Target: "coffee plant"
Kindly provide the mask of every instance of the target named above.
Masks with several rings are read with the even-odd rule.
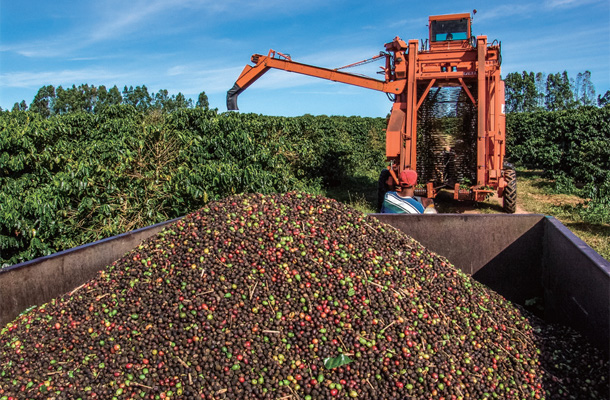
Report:
[[[579,182],[587,183],[591,182],[600,183],[610,180],[610,107],[599,108],[593,107],[582,107],[575,110],[549,112],[515,113],[507,114],[507,155],[510,160],[521,165],[537,169],[543,169],[551,176],[563,173]]]
[[[374,191],[376,177],[385,164],[384,118],[333,117],[305,115],[293,118],[219,112],[202,108],[177,110],[171,113],[156,111],[142,112],[129,105],[107,106],[95,113],[70,113],[43,118],[38,113],[27,111],[0,112],[0,265],[10,265],[183,215],[204,205],[209,201],[244,192],[270,193],[297,190],[319,193],[346,180],[369,182]],[[562,174],[584,184],[590,200],[583,212],[593,222],[608,221],[607,192],[599,185],[610,180],[610,127],[610,108],[581,107],[577,110],[529,113],[512,113],[507,115],[507,154],[512,162],[544,170],[556,177]]]
[[[610,179],[610,105],[602,108],[583,107],[573,110],[549,112],[515,113],[507,114],[507,157],[518,165],[541,170],[555,181],[555,190],[562,193],[575,194],[585,199],[584,203],[578,206],[576,212],[584,222],[596,224],[607,224],[610,219],[610,191],[607,186]]]
[[[172,113],[141,112],[129,105],[108,106],[98,113],[72,113],[43,119],[38,113],[22,111],[0,113],[0,265],[10,265],[183,215],[204,205],[209,201],[237,193],[249,192],[268,193],[301,190],[317,193],[326,184],[342,177],[362,174],[383,168],[383,119],[309,116],[294,118],[270,117],[252,114],[220,113],[200,108],[178,110]]]

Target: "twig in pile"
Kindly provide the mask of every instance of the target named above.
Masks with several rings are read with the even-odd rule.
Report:
[[[369,282],[369,283],[379,287],[382,288],[384,288],[384,286],[380,284],[373,282]]]
[[[372,301],[370,293],[368,286],[369,280],[368,282],[368,277],[365,270],[362,270],[363,274],[364,274],[365,278],[366,285],[365,285],[367,292],[367,297],[369,300],[369,302]]]
[[[201,293],[199,293],[195,296],[205,295],[206,294],[213,293],[214,291],[214,289],[210,289],[206,291]]]
[[[293,389],[289,386],[288,387],[293,394],[297,399],[301,399],[300,398],[297,393],[295,393]]]
[[[190,366],[187,364],[177,356],[174,357],[185,367],[185,368],[190,369]]]
[[[364,221],[364,225],[365,225],[375,232],[378,232],[378,230],[373,227],[369,224],[365,222]]]
[[[107,296],[111,294],[110,293],[106,293],[106,294],[96,297],[96,301],[98,301]]]
[[[189,379],[189,385],[193,386],[191,385],[193,385],[191,373],[189,371],[188,375]]]
[[[280,331],[270,330],[264,330],[261,332],[265,333],[269,333],[278,334],[280,333]]]
[[[131,381],[133,382],[130,382],[130,385],[134,385],[146,388],[150,390],[154,389],[153,388],[149,386],[135,382]]]
[[[346,351],[348,350],[347,347],[340,336],[338,336],[339,341],[341,342]]]
[[[79,286],[70,292],[69,295],[71,295],[75,293],[75,292],[83,287],[89,283],[87,282]]]
[[[397,322],[394,320],[380,331],[382,333],[391,326]]]
[[[223,262],[215,255],[216,260],[223,265],[228,268],[227,264],[226,264]]]
[[[258,284],[258,281],[256,281],[254,286],[250,293],[250,295],[249,299],[252,300],[252,298]]]

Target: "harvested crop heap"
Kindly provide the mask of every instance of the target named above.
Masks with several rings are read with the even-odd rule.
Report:
[[[607,364],[587,347],[556,336],[545,342],[521,312],[497,294],[470,279],[408,237],[331,199],[293,193],[282,195],[243,195],[213,203],[181,220],[107,268],[96,279],[57,300],[26,312],[0,333],[0,398],[164,398],[209,399],[240,398],[300,399],[340,397],[365,399],[476,398],[603,398],[607,393]],[[552,344],[571,345],[558,354]]]

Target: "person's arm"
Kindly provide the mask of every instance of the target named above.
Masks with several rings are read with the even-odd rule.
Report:
[[[385,183],[386,183],[386,185],[390,187],[394,187],[395,185],[395,183],[393,177],[390,175],[389,175]]]
[[[415,199],[419,201],[423,206],[425,208],[427,207],[434,202],[433,199],[425,197],[416,196]]]

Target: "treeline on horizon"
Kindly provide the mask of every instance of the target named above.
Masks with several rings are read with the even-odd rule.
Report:
[[[146,86],[125,86],[121,92],[116,85],[109,89],[102,85],[98,86],[83,84],[66,88],[47,85],[40,88],[29,106],[25,100],[14,104],[12,111],[34,111],[45,117],[81,111],[95,113],[108,106],[122,104],[132,105],[139,111],[159,110],[169,112],[183,108],[209,108],[208,98],[204,91],[200,93],[196,102],[180,93],[171,96],[165,88],[151,94]],[[524,71],[508,73],[504,79],[505,85],[506,113],[521,112],[554,111],[575,109],[581,106],[593,106],[602,107],[610,103],[610,91],[606,91],[603,95],[596,95],[596,91],[591,79],[591,71],[579,72],[575,78],[570,78],[567,71],[549,74]]]
[[[536,73],[524,71],[522,73],[516,72],[509,73],[504,79],[505,85],[505,104],[507,113],[520,112],[553,111],[569,110],[584,106],[594,106],[603,107],[610,102],[610,91],[606,91],[604,95],[596,95],[596,91],[591,79],[591,72],[587,70],[583,73],[578,73],[575,78],[570,78],[567,72],[546,74],[541,72]]]
[[[171,112],[179,109],[196,107],[206,109],[210,108],[208,98],[204,91],[200,93],[195,104],[192,99],[188,99],[180,92],[176,95],[170,95],[167,89],[162,89],[155,93],[150,93],[146,86],[124,86],[122,93],[116,85],[108,89],[103,85],[98,86],[82,84],[64,89],[61,85],[56,88],[52,85],[47,85],[40,88],[29,106],[24,100],[14,104],[12,111],[32,111],[46,117],[74,112],[83,112],[96,113],[109,106],[124,104],[133,106],[139,111],[160,110],[166,112]]]
[[[353,179],[369,186],[366,176],[377,176],[384,165],[384,118],[308,116],[296,117],[277,117],[240,113],[218,113],[216,109],[184,108],[169,113],[137,111],[132,105],[119,104],[106,107],[95,113],[70,113],[45,118],[31,111],[0,112],[0,268],[184,215],[200,208],[209,202],[238,193],[277,193],[295,190],[323,194],[325,187]]]

